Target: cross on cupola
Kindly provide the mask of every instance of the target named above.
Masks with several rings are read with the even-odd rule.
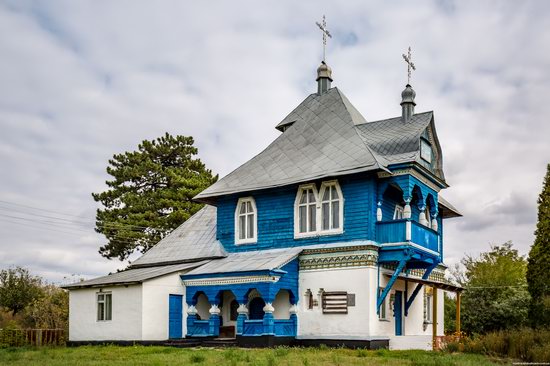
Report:
[[[320,66],[318,67],[317,72],[318,92],[319,95],[326,93],[331,87],[332,77],[332,71],[330,67],[325,63],[326,57],[326,49],[327,37],[332,38],[332,36],[326,27],[326,19],[324,15],[323,16],[322,23],[316,22],[317,25],[322,32],[323,36],[323,59]]]
[[[326,27],[327,26],[326,21],[325,15],[323,15],[323,18],[322,23],[316,22],[317,25],[322,32],[323,42],[323,62],[327,61],[326,60],[326,52],[327,36],[332,39],[332,36]]]
[[[415,100],[416,93],[412,88],[410,84],[411,71],[417,69],[412,61],[411,48],[409,46],[407,55],[403,54],[403,58],[407,64],[408,74],[408,81],[406,86],[402,93],[402,99],[401,103],[402,109],[402,118],[404,122],[408,122],[414,114],[414,109],[416,105]]]
[[[411,74],[411,69],[415,71],[416,69],[416,68],[413,62],[412,62],[411,47],[408,48],[408,53],[407,55],[403,54],[402,56],[406,63],[407,63],[408,75],[408,80],[407,84],[410,84]]]

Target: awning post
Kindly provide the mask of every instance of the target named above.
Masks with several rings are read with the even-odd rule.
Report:
[[[457,290],[456,295],[456,311],[455,330],[458,337],[460,337],[461,327],[461,318],[460,320],[461,314],[461,292]]]
[[[432,330],[433,334],[432,339],[432,346],[433,350],[437,350],[437,323],[438,325],[437,316],[438,300],[437,296],[438,292],[438,290],[434,285],[433,290],[433,302],[432,306],[433,310],[432,325]]]

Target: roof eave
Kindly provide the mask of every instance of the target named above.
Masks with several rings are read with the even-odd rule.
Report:
[[[370,172],[375,173],[380,170],[384,171],[390,174],[393,174],[390,170],[377,161],[376,163],[368,166],[327,173],[283,182],[276,184],[253,187],[247,187],[243,189],[228,190],[204,195],[202,192],[191,199],[194,201],[200,203],[204,203],[214,205],[219,197],[221,197],[239,193],[250,192],[254,192],[267,189],[278,188],[286,186],[308,182],[320,179],[324,179],[330,177],[338,177],[351,174]]]

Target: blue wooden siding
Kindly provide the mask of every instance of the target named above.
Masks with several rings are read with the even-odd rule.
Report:
[[[374,221],[376,209],[375,202],[375,182],[372,175],[358,174],[354,176],[338,178],[344,198],[344,208],[343,233],[334,235],[322,235],[306,238],[294,239],[294,206],[298,185],[294,185],[250,194],[255,199],[258,213],[258,224],[257,243],[251,244],[235,245],[235,209],[238,198],[249,195],[233,196],[220,198],[218,202],[217,220],[218,238],[228,252],[232,252],[297,246],[358,240],[374,239]],[[321,181],[319,181],[316,188],[320,188]]]
[[[182,338],[182,300],[183,296],[170,294],[169,297],[169,338],[172,339],[178,338]]]

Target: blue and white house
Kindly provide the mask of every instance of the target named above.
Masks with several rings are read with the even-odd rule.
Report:
[[[394,117],[378,121],[367,121],[338,88],[331,87],[332,71],[323,61],[317,71],[317,91],[307,97],[276,126],[281,134],[259,154],[193,198],[205,207],[138,259],[126,271],[67,286],[70,291],[70,340],[74,342],[105,341],[164,341],[170,339],[191,339],[234,338],[238,345],[316,344],[321,343],[368,347],[413,348],[431,348],[433,337],[443,335],[443,290],[457,291],[444,280],[444,224],[446,219],[461,216],[439,193],[448,186],[444,177],[442,150],[437,136],[433,111],[416,113],[415,92],[409,84],[402,92],[401,113]]]

